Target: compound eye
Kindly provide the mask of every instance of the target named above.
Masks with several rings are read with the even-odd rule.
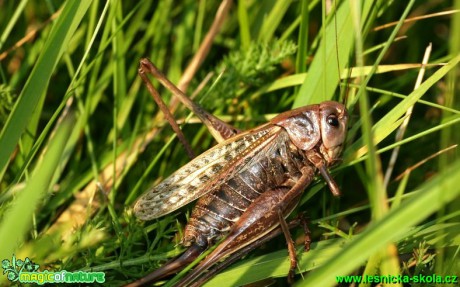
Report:
[[[327,124],[333,127],[339,127],[339,121],[336,115],[334,114],[332,114],[327,117]]]

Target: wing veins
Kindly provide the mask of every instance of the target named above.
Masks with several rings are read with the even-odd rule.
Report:
[[[270,142],[274,140],[281,128],[270,124],[266,124],[254,130],[240,134],[210,149],[172,174],[163,181],[154,187],[150,189],[139,198],[134,207],[134,211],[139,218],[145,220],[150,220],[165,215],[198,198],[213,190],[221,184],[228,178],[241,168],[245,166],[244,159],[253,154],[257,154],[257,152],[264,149]],[[229,153],[237,153],[237,156],[233,157],[227,162],[227,157]]]

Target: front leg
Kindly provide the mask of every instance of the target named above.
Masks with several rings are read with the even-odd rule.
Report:
[[[295,270],[297,266],[297,260],[295,247],[291,234],[290,234],[288,225],[285,220],[283,213],[281,209],[278,209],[278,216],[280,224],[281,229],[285,237],[288,249],[290,260],[290,268],[288,274],[288,283],[291,284],[295,281],[294,280]]]
[[[321,155],[317,152],[313,150],[309,150],[306,154],[308,159],[319,171],[323,177],[333,195],[337,197],[341,195],[340,190],[337,184],[330,174],[327,168],[325,161]]]

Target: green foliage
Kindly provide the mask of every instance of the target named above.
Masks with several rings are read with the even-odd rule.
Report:
[[[210,91],[209,100],[205,100],[205,104],[212,109],[220,106],[225,103],[224,99],[234,99],[242,91],[249,93],[274,80],[276,76],[276,71],[283,60],[292,55],[296,52],[296,45],[291,41],[277,42],[267,44],[263,43],[251,43],[248,49],[241,49],[237,51],[231,51],[228,56],[225,56],[221,64],[219,64],[215,73],[218,74],[215,84]]]
[[[5,85],[0,85],[0,126],[4,126],[6,120],[9,113],[13,107],[14,99],[15,101],[15,96],[11,88]]]
[[[420,274],[459,275],[458,249],[460,245],[460,198],[458,149],[452,146],[459,143],[460,107],[458,92],[460,49],[458,33],[460,13],[407,22],[408,18],[427,15],[460,7],[460,1],[235,1],[188,87],[181,80],[212,24],[221,1],[118,1],[0,1],[0,78],[0,234],[2,267],[11,271],[0,276],[0,285],[13,281],[25,258],[49,270],[102,271],[106,273],[106,286],[118,286],[143,276],[184,250],[179,242],[192,205],[151,222],[141,222],[132,215],[132,204],[142,192],[189,161],[137,74],[139,60],[147,56],[175,83],[181,83],[188,94],[192,94],[210,70],[215,74],[197,96],[211,112],[237,126],[255,127],[269,118],[292,107],[328,100],[346,100],[350,115],[350,128],[341,164],[331,170],[343,193],[341,199],[332,199],[320,176],[306,191],[292,217],[304,212],[311,220],[312,250],[306,254],[301,247],[303,231],[296,228],[291,232],[298,245],[299,266],[296,286],[333,286],[337,275],[415,275]],[[280,236],[245,257],[212,279],[207,286],[234,286],[275,277],[275,285],[284,286],[289,264],[284,237]],[[193,117],[182,129],[196,152],[203,152],[216,143],[208,133]],[[415,84],[427,43],[434,45],[424,77],[419,85]],[[389,183],[382,182],[394,148],[400,148]],[[406,117],[410,118],[405,135],[400,139],[394,139]],[[185,117],[184,109],[172,106],[178,118]],[[397,21],[394,25],[377,30],[379,25]],[[168,101],[167,91],[159,89]],[[415,110],[406,115],[412,105]]]

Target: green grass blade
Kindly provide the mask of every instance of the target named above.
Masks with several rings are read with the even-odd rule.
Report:
[[[0,258],[4,259],[12,256],[16,249],[22,242],[24,236],[29,228],[31,223],[32,215],[36,210],[39,205],[41,200],[48,192],[52,178],[55,172],[59,167],[60,159],[69,135],[73,127],[73,117],[69,117],[64,121],[56,132],[54,138],[52,138],[41,161],[35,168],[30,179],[26,184],[5,214],[0,225],[0,242],[2,242],[2,247],[0,251]],[[7,279],[1,275],[0,280]]]
[[[248,49],[250,45],[251,40],[250,29],[250,25],[248,17],[248,14],[246,6],[246,1],[242,0],[238,1],[238,15],[239,31],[241,45],[244,49]]]
[[[83,1],[71,1],[67,2],[49,36],[42,53],[37,62],[21,93],[0,134],[0,170],[4,170],[21,136],[31,117],[33,111],[39,101],[45,94],[52,74],[62,54],[67,47],[69,41],[83,17],[91,1],[85,0]]]
[[[267,15],[265,20],[262,25],[259,35],[258,40],[262,42],[267,43],[272,40],[275,30],[279,25],[282,19],[286,13],[292,1],[290,0],[284,1],[276,1],[275,4],[268,15]]]
[[[331,99],[333,94],[336,89],[342,69],[347,66],[349,54],[353,45],[354,34],[349,4],[343,3],[334,16],[337,20],[330,21],[326,28],[326,38],[322,39],[314,59],[308,71],[305,81],[300,88],[293,106],[294,108]],[[337,52],[341,68],[337,64]],[[335,21],[337,21],[337,26],[338,30],[336,30]],[[327,85],[323,82],[327,79]],[[335,46],[337,42],[339,47]],[[323,69],[327,66],[327,70]]]
[[[306,72],[306,64],[308,41],[309,16],[308,2],[310,2],[306,0],[302,0],[300,4],[301,14],[301,20],[298,38],[298,45],[299,45],[297,53],[296,64],[296,73],[302,73]]]
[[[359,266],[371,255],[389,243],[402,239],[406,232],[412,227],[456,198],[460,196],[460,187],[457,180],[460,176],[460,161],[458,160],[451,167],[422,186],[418,194],[391,211],[382,219],[373,224],[357,238],[348,244],[324,265],[313,272],[308,276],[308,280],[302,282],[297,286],[333,286],[335,282],[335,275],[346,275]],[[451,191],[448,193],[444,192],[447,190]]]
[[[2,32],[0,38],[0,50],[2,50],[4,44],[8,38],[19,18],[24,9],[26,4],[27,4],[28,0],[21,0],[17,6],[17,8],[9,21],[7,25]]]
[[[416,103],[427,91],[431,87],[435,84],[460,62],[460,55],[458,55],[450,61],[443,67],[437,71],[429,78],[425,81],[415,90],[383,117],[373,126],[374,142],[377,144],[392,132],[392,131],[398,127],[393,126],[392,130],[388,128],[400,118],[400,117],[404,115],[408,108]],[[363,143],[362,139],[355,141],[347,151],[348,155],[344,155],[347,160],[352,159],[359,158],[367,152],[367,148]]]

